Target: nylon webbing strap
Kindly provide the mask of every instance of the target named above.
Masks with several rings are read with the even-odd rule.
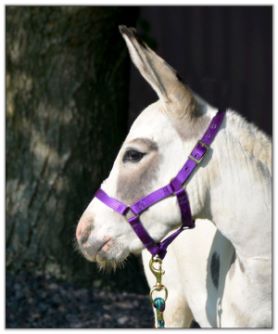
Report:
[[[165,186],[145,196],[130,206],[128,206],[116,199],[111,197],[101,189],[96,192],[95,197],[120,214],[125,216],[130,211],[133,215],[128,221],[133,230],[153,256],[158,255],[162,260],[167,252],[168,245],[185,229],[192,228],[195,226],[191,213],[190,205],[187,193],[183,187],[183,186],[203,159],[222,124],[223,119],[225,115],[225,111],[219,111],[213,118],[203,136],[197,143],[193,149],[184,165],[173,179]],[[140,214],[146,210],[151,206],[172,195],[175,195],[180,209],[182,225],[163,241],[155,242],[146,230],[140,220]]]

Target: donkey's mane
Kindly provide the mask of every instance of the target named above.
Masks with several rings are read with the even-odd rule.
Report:
[[[266,166],[271,175],[272,153],[271,142],[270,138],[253,124],[248,122],[244,118],[233,111],[231,110],[227,111],[228,123],[227,130],[231,136],[236,137],[239,142],[241,146],[247,154],[254,158],[265,166]]]
[[[253,158],[259,162],[268,169],[269,173],[272,174],[272,147],[270,138],[266,134],[260,130],[253,124],[244,119],[241,115],[230,109],[228,109],[226,113],[227,117],[227,124],[228,122],[227,130],[230,136],[231,136],[237,141],[238,141],[242,148],[249,156]],[[212,109],[215,113],[215,108],[206,101],[200,96],[194,92],[195,101],[197,102],[197,107],[200,111],[202,115],[203,114]]]

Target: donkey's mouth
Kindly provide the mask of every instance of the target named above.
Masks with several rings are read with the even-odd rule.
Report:
[[[123,247],[123,245],[117,240],[110,238],[105,241],[99,248],[96,254],[95,260],[101,269],[110,270],[114,270],[120,265],[121,267],[124,263],[129,254],[129,251]]]
[[[112,239],[113,238],[109,238],[103,242],[99,247],[97,250],[95,257],[96,262],[102,266],[103,264],[111,261],[113,262],[117,260],[116,258],[115,249],[116,249],[115,244]]]
[[[98,260],[97,258],[99,254],[103,259],[105,257],[105,253],[110,249],[111,245],[111,238],[106,238],[101,241],[99,240],[89,240],[83,244],[78,244],[78,248],[83,256],[89,261],[91,262],[95,262]]]
[[[101,246],[100,244],[100,246],[97,250],[97,254],[100,253],[106,253],[108,252],[112,245],[112,240],[113,239],[109,238],[105,240]]]

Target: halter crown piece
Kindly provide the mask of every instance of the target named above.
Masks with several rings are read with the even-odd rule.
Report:
[[[195,223],[192,217],[189,201],[186,190],[182,186],[189,178],[197,167],[202,161],[218,131],[220,129],[225,113],[225,111],[220,110],[212,119],[205,133],[197,143],[193,149],[184,165],[175,177],[165,186],[143,197],[133,204],[129,206],[110,196],[100,188],[96,192],[95,197],[121,215],[126,216],[129,211],[133,214],[127,220],[136,234],[143,244],[153,256],[157,256],[162,259],[165,257],[169,245],[183,230],[195,227]],[[179,229],[164,240],[156,243],[143,226],[140,220],[140,214],[156,203],[172,195],[176,196],[180,208],[182,224]]]
[[[152,255],[150,262],[150,269],[156,278],[156,282],[150,293],[152,304],[156,312],[156,327],[161,328],[165,326],[163,315],[165,308],[165,304],[168,294],[168,290],[162,283],[162,277],[164,273],[162,266],[162,261],[166,254],[168,245],[185,229],[190,229],[195,227],[195,223],[192,217],[188,196],[186,191],[183,186],[203,159],[220,128],[225,115],[225,110],[219,110],[210,123],[205,133],[197,143],[193,149],[184,165],[175,177],[165,186],[145,196],[130,206],[127,205],[116,199],[111,197],[101,189],[97,190],[95,197],[114,210],[125,217],[140,240]],[[140,220],[140,214],[156,203],[172,195],[176,196],[179,205],[182,223],[180,227],[165,239],[156,243],[143,226]],[[153,295],[158,292],[165,293],[163,297]],[[129,219],[125,216],[129,213],[133,214]]]

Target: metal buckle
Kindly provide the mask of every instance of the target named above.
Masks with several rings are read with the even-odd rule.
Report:
[[[206,149],[204,154],[202,155],[200,159],[197,159],[190,154],[189,157],[189,159],[193,160],[196,164],[200,164],[204,158],[209,148],[209,146],[201,141],[202,140],[199,140],[196,145],[195,147],[198,145],[200,144],[200,145]],[[194,150],[195,149],[194,147],[193,152]]]

